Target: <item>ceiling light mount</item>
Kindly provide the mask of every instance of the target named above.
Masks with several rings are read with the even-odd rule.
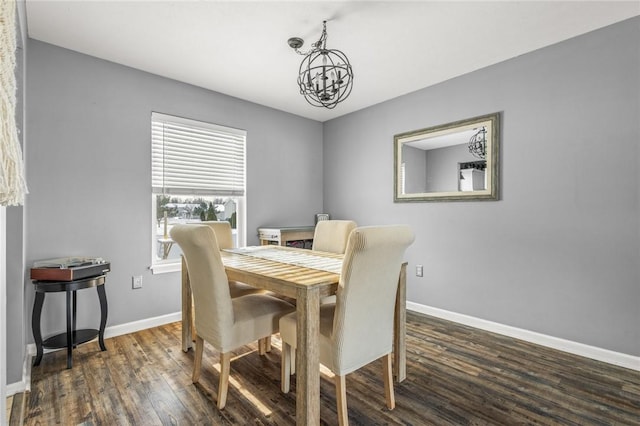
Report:
[[[304,42],[305,41],[301,38],[297,37],[293,37],[288,39],[288,45],[292,48],[297,50],[298,49],[303,46]]]
[[[304,43],[303,39],[294,36],[288,40],[289,46],[299,54],[305,56],[301,63],[297,80],[301,94],[305,97],[308,103],[314,106],[332,109],[340,102],[344,101],[351,92],[353,84],[353,71],[348,59],[344,53],[336,49],[327,49],[326,44],[327,37],[326,26],[326,21],[323,21],[323,30],[320,38],[317,42],[313,43],[310,51],[304,53],[299,50]]]

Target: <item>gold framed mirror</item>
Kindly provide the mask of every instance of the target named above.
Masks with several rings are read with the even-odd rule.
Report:
[[[497,200],[499,181],[499,151],[500,113],[495,113],[394,135],[394,202],[481,200]]]

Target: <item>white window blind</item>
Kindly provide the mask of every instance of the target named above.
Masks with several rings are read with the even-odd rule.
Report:
[[[245,186],[245,153],[246,131],[216,125],[152,112],[152,185],[154,193],[194,195],[244,196]]]

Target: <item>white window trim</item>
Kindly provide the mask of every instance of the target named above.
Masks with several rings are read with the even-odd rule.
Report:
[[[151,269],[152,274],[157,274],[175,272],[181,271],[181,261],[178,259],[167,261],[157,260],[155,253],[157,253],[158,243],[155,238],[156,232],[156,225],[154,220],[157,216],[156,203],[156,193],[152,191],[151,198],[152,208],[151,225],[150,229],[152,237],[151,262],[150,271]]]
[[[154,275],[159,274],[177,272],[181,272],[181,262],[172,262],[170,263],[158,263],[154,264],[149,268]]]
[[[156,259],[155,254],[157,251],[157,242],[154,237],[152,241],[151,260],[151,265],[149,268],[153,274],[161,274],[181,271],[181,263],[180,259],[172,259],[163,261]],[[237,228],[237,243],[238,247],[245,247],[247,239],[246,220],[246,197],[237,197],[238,202],[236,206],[236,215],[237,223],[241,223],[244,225]],[[156,218],[156,208],[155,193],[152,193],[152,218]],[[156,231],[155,223],[151,220],[151,235],[155,235]]]

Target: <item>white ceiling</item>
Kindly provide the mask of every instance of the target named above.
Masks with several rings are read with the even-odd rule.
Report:
[[[640,1],[467,1],[376,1],[187,1],[183,0],[99,1],[26,0],[28,34],[32,38],[104,59],[319,121],[331,119],[558,42],[640,14]],[[310,106],[298,92],[297,73],[302,58],[287,45],[288,37],[299,36],[305,40],[304,51],[320,37],[323,20],[327,20],[327,47],[341,50],[348,56],[354,71],[354,86],[350,97],[332,110]]]

